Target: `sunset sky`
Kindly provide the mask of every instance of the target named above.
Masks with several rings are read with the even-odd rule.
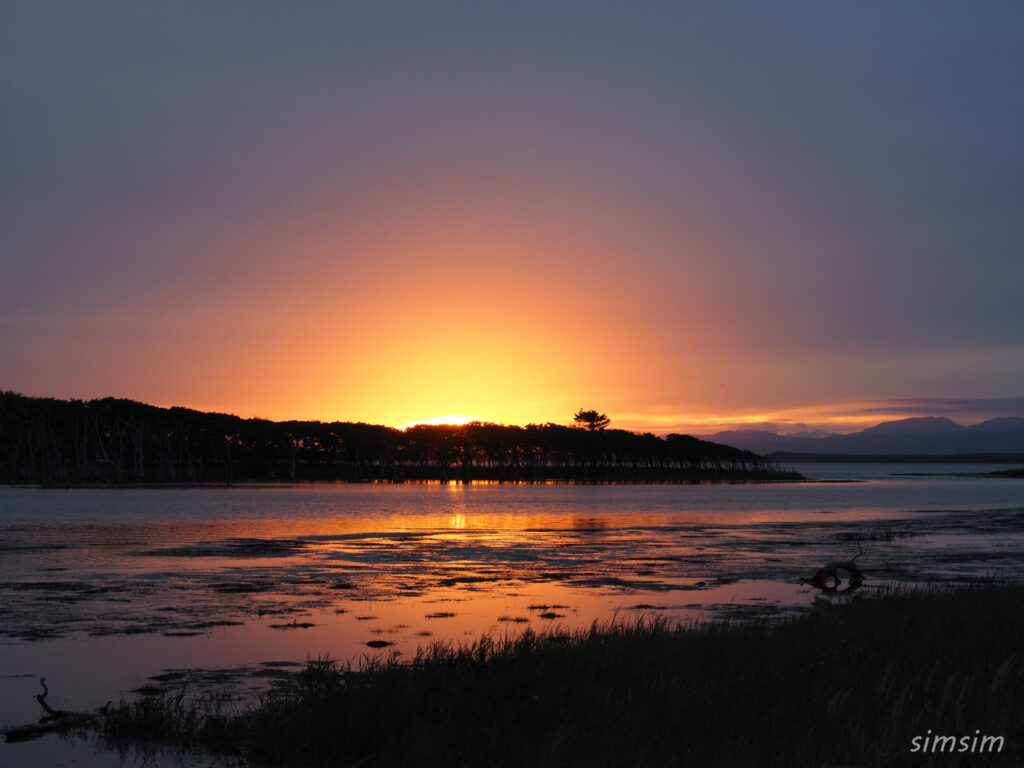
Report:
[[[509,423],[568,422],[579,407],[598,408],[619,428],[706,433],[750,423],[847,431],[904,415],[946,415],[964,423],[1024,410],[1024,5],[987,3],[175,2],[50,3],[33,0],[0,4],[0,388],[37,396],[118,397],[254,416],[399,424],[451,413]]]

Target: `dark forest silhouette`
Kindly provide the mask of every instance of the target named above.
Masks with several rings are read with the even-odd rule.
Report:
[[[754,453],[677,434],[661,437],[615,429],[570,427],[551,423],[524,427],[475,422],[465,425],[420,425],[403,430],[365,423],[304,421],[277,422],[181,408],[162,408],[124,399],[107,398],[88,401],[29,397],[11,392],[0,392],[0,482],[54,485],[96,484],[281,482],[323,480],[403,482],[425,480],[451,480],[623,482],[684,482],[792,479],[794,474],[779,472],[773,464]]]

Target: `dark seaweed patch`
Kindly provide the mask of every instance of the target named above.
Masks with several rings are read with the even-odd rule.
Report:
[[[242,594],[268,591],[274,588],[274,583],[269,581],[262,581],[236,582],[226,582],[212,585],[213,590],[222,593],[235,593]]]
[[[4,585],[7,588],[18,590],[57,591],[65,591],[69,592],[80,591],[86,591],[94,588],[86,582],[66,581],[35,581],[33,582],[15,582]]]
[[[451,577],[439,580],[438,584],[442,586],[454,586],[458,584],[469,584],[498,581],[503,577],[496,576],[475,576],[468,575],[464,576]]]
[[[242,626],[245,622],[234,620],[228,620],[211,620],[189,624],[184,628],[191,629],[208,629],[217,627]]]
[[[146,696],[153,696],[160,695],[167,692],[167,689],[161,686],[149,683],[151,684],[146,684],[131,690],[135,693]]]
[[[237,557],[241,558],[260,557],[282,557],[291,555],[308,547],[308,542],[289,539],[252,539],[244,538],[197,544],[187,546],[162,548],[141,551],[137,554],[148,556],[175,557]]]
[[[180,671],[170,671],[156,675],[152,675],[149,679],[161,682],[170,682],[180,680],[185,677],[185,673]]]

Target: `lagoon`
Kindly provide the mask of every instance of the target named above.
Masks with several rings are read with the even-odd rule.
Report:
[[[1024,562],[1024,480],[963,476],[1002,467],[967,465],[797,465],[796,470],[821,482],[723,485],[366,485],[332,484],[215,488],[48,489],[3,487],[0,495],[0,727],[36,720],[38,678],[47,677],[51,704],[67,709],[90,709],[143,685],[257,692],[283,683],[310,658],[410,657],[420,645],[559,626],[579,626],[642,614],[686,621],[741,616],[777,616],[821,606],[823,595],[800,582],[826,562],[864,552],[865,595],[901,584],[960,583],[992,575],[1019,576]],[[48,737],[44,744],[0,745],[1,755],[36,755],[45,748],[53,765],[117,765],[118,757]]]

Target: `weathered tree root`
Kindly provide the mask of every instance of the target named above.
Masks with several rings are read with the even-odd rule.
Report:
[[[45,712],[38,723],[10,728],[3,732],[4,740],[9,743],[31,740],[50,733],[61,732],[89,724],[105,712],[109,704],[105,705],[96,712],[71,712],[53,709],[46,700],[49,693],[45,678],[41,678],[42,693],[34,696]]]
[[[863,583],[865,574],[854,562],[864,554],[861,546],[858,541],[858,554],[849,560],[845,561],[831,561],[817,571],[810,579],[801,579],[802,583],[811,585],[825,592],[836,594],[841,594],[851,592],[859,588]],[[843,587],[843,578],[841,574],[845,574],[847,584]]]

